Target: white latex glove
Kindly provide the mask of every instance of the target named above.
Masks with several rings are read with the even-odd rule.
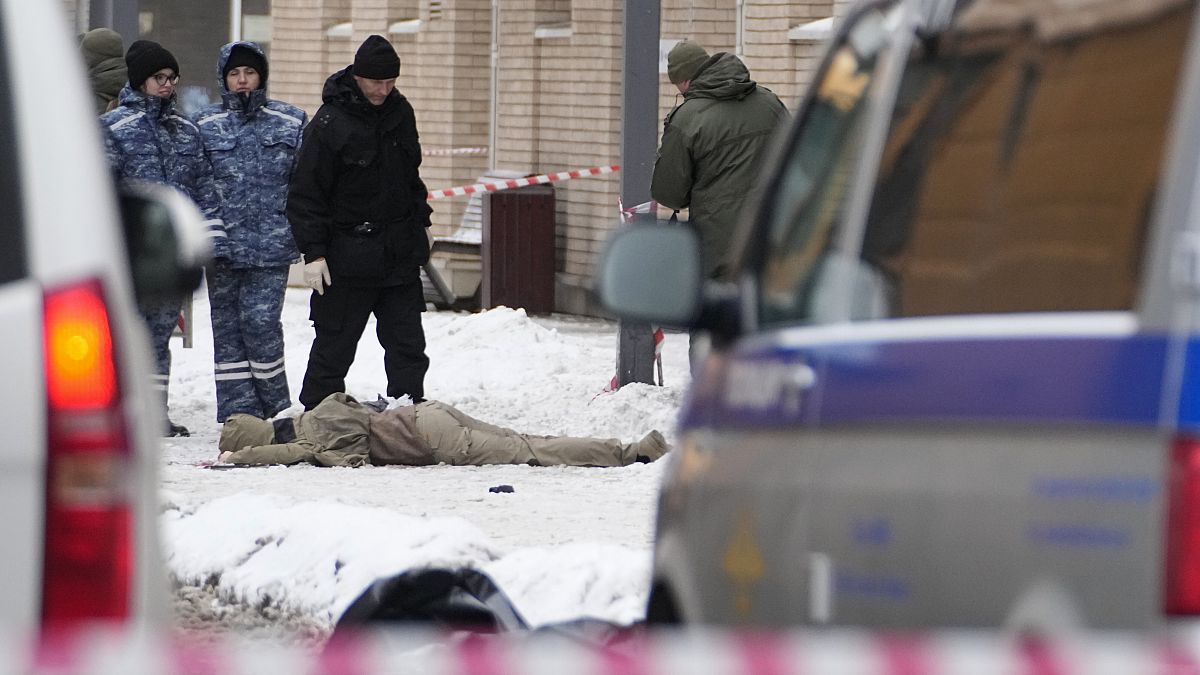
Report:
[[[303,273],[305,284],[317,291],[319,295],[323,295],[325,287],[331,285],[331,279],[327,264],[324,258],[319,258],[311,262],[305,264]]]

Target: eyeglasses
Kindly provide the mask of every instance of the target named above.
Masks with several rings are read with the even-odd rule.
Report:
[[[160,86],[167,84],[168,82],[173,85],[177,83],[180,76],[177,74],[173,74],[167,75],[162,73],[153,75],[155,82]]]

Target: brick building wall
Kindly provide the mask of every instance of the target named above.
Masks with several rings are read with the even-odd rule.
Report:
[[[550,0],[506,0],[501,9],[500,79],[500,131],[496,152],[497,166],[534,173],[620,163],[620,128],[622,3],[567,3]],[[747,0],[743,12],[742,51],[753,78],[775,91],[792,108],[806,85],[820,50],[820,43],[788,41],[787,32],[795,25],[831,16],[833,1]],[[589,312],[585,289],[590,286],[594,262],[615,222],[619,180],[613,178],[570,181],[558,184],[557,303],[565,311]],[[729,0],[662,0],[662,40],[669,42],[686,37],[700,41],[712,52],[736,50],[737,5]],[[569,13],[570,37],[539,39],[532,37],[539,26],[551,26]],[[664,117],[677,102],[677,92],[664,75],[660,79],[659,118]]]
[[[621,47],[622,33],[620,3],[605,3],[601,6],[585,7],[583,3],[561,3],[530,0],[502,4],[501,15],[499,121],[496,166],[522,172],[539,173],[620,163],[620,116],[622,57]],[[555,186],[558,221],[556,242],[557,286],[556,295],[560,307],[580,311],[585,301],[583,290],[590,282],[591,267],[611,224],[617,220],[618,176],[563,181]],[[569,29],[569,35],[551,34],[537,38],[537,29]]]
[[[428,151],[487,147],[489,139],[489,44],[491,33],[491,8],[489,0],[460,0],[436,5],[412,2],[414,11],[408,10],[405,16],[420,16],[421,31],[414,34],[401,33],[389,35],[401,54],[402,64],[399,86],[414,106],[423,148]],[[432,155],[423,159],[422,176],[430,190],[472,182],[486,171],[489,159],[484,155]],[[434,235],[448,234],[457,227],[466,203],[466,199],[445,199],[434,202]],[[356,45],[371,33],[359,33]]]
[[[620,163],[623,1],[615,0],[501,0],[498,11],[496,136],[493,155],[426,156],[421,173],[431,189],[471,183],[491,166],[507,172],[536,173]],[[368,34],[385,34],[397,48],[403,63],[397,85],[414,106],[424,147],[430,150],[488,146],[493,113],[490,105],[492,0],[271,0],[271,95],[316,113],[326,77],[350,63],[356,48]],[[789,29],[847,11],[850,0],[733,0],[661,0],[663,44],[687,37],[701,42],[711,51],[740,51],[755,80],[773,90],[793,110],[810,77],[821,49],[819,41],[788,39]],[[618,175],[557,183],[557,304],[563,311],[590,312],[587,296],[595,257],[617,220]],[[466,199],[435,201],[434,235],[448,235],[459,225]],[[659,91],[659,120],[677,103],[677,91],[662,74]],[[180,4],[169,0],[142,0],[152,5]],[[79,0],[61,0],[70,14]],[[223,33],[212,36],[213,45],[225,42]]]
[[[349,49],[349,39],[326,37],[326,32],[335,25],[350,22],[349,0],[295,0],[283,2],[272,1],[271,9],[273,38],[270,80],[270,92],[273,97],[287,101],[303,108],[311,115],[320,106],[322,85],[330,72],[328,63],[335,54],[345,61],[345,50]]]
[[[352,63],[355,49],[370,34],[381,34],[390,39],[400,55],[402,64],[397,86],[414,107],[423,146],[428,149],[459,147],[484,147],[488,146],[490,0],[461,0],[439,4],[410,0],[273,0],[272,95],[300,106],[313,115],[321,103],[321,89],[328,76]],[[433,156],[425,158],[421,173],[430,189],[471,182],[487,169],[487,157],[479,156]],[[435,235],[446,235],[458,224],[465,204],[464,200],[442,200],[434,204]],[[418,32],[389,32],[394,23],[421,21]],[[326,35],[338,24],[350,24],[350,33]]]

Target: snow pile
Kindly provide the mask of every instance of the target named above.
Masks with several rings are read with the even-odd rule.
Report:
[[[163,542],[170,573],[185,585],[213,584],[221,598],[254,607],[268,605],[301,612],[328,625],[375,579],[426,566],[473,567],[490,574],[532,625],[590,616],[628,624],[642,616],[648,589],[654,512],[658,486],[669,458],[652,464],[613,468],[502,466],[321,468],[308,466],[208,470],[197,464],[215,458],[219,427],[215,422],[211,335],[206,298],[199,292],[195,300],[195,348],[172,347],[171,417],[191,428],[194,436],[163,441]],[[674,442],[674,421],[688,382],[686,334],[669,333],[663,351],[666,386],[634,385],[598,396],[615,371],[616,326],[610,322],[572,317],[529,317],[522,309],[498,308],[479,313],[429,312],[423,318],[431,363],[425,395],[451,404],[484,421],[529,433],[638,439],[655,427]],[[286,368],[293,398],[298,397],[312,338],[305,290],[289,289],[284,310]],[[367,401],[386,391],[382,352],[369,323],[346,381],[348,393]],[[492,493],[489,487],[512,486],[512,493]],[[298,403],[283,415],[300,413]]]
[[[614,545],[569,544],[555,549],[523,549],[482,567],[523,612],[523,617],[533,626],[572,620],[582,616],[603,618],[624,625],[639,621],[645,615],[646,581],[650,576],[651,556],[647,550],[637,551]],[[545,573],[530,574],[530,570],[538,570]]]
[[[419,518],[337,503],[316,501],[293,504],[279,497],[242,494],[215,500],[188,514],[174,509],[163,514],[164,534],[174,543],[167,561],[177,578],[215,583],[225,600],[253,606],[272,605],[309,614],[332,622],[374,579],[421,567],[476,567],[497,557],[497,552],[479,529],[458,518]]]

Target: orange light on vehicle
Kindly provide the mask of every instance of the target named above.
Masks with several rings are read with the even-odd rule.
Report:
[[[116,391],[116,381],[108,316],[99,284],[94,282],[66,289],[47,295],[45,309],[45,342],[49,400],[52,406],[62,409],[73,409],[105,407],[114,399]]]
[[[42,620],[44,629],[62,628],[94,620],[121,620],[129,617],[135,554],[134,516],[130,497],[131,447],[120,404],[120,388],[103,288],[99,280],[91,280],[45,293],[44,338],[47,387],[47,445],[42,592]]]

